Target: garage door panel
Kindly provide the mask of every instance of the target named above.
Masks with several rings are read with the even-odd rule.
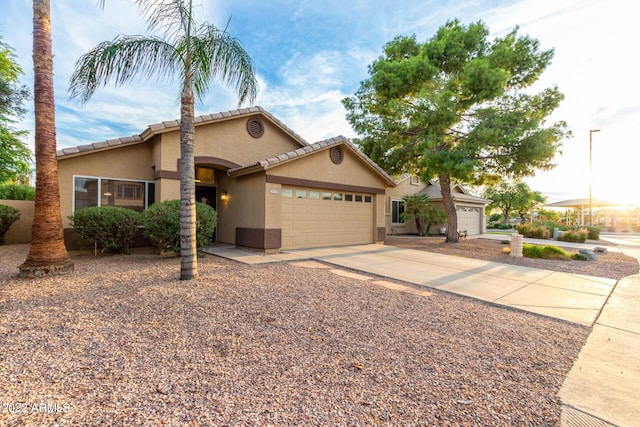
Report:
[[[373,243],[374,239],[374,214],[373,203],[356,202],[354,196],[350,202],[346,200],[342,192],[342,200],[335,200],[332,195],[330,200],[322,199],[282,198],[281,218],[282,238],[282,249],[288,249],[337,245]],[[295,190],[306,190],[308,195],[313,191],[317,191],[321,194],[329,194],[329,190],[304,188],[295,188],[292,194],[296,194]],[[364,195],[359,199],[364,200]]]
[[[458,229],[461,230],[467,230],[469,235],[473,235],[480,234],[480,225],[482,217],[481,208],[475,207],[468,207],[461,206],[457,207]]]

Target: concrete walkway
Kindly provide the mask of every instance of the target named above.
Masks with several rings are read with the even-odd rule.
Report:
[[[640,274],[621,279],[615,288],[596,321],[585,345],[562,387],[559,393],[562,405],[561,426],[566,427],[593,426],[640,426]],[[634,242],[629,239],[621,240],[613,236],[603,236],[603,238],[617,245],[625,255],[634,256],[640,261],[640,235]]]
[[[207,252],[249,264],[310,259],[314,259],[346,268],[446,291],[501,305],[594,327],[559,393],[562,408],[561,427],[606,426],[640,426],[640,275],[627,277],[616,284],[616,280],[592,277],[488,262],[421,251],[378,245],[348,246],[303,250],[274,254],[255,253],[220,244],[210,248]],[[616,246],[607,246],[610,251],[621,251],[640,260],[640,237],[637,246],[624,246],[624,242],[609,238]],[[567,247],[582,247],[593,249],[593,244],[573,244],[565,242],[552,242]],[[482,238],[509,239],[509,236],[483,234]],[[549,241],[524,240],[529,243],[549,244]]]

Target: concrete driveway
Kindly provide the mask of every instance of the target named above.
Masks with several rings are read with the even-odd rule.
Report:
[[[586,325],[592,325],[615,285],[617,280],[571,274],[489,262],[428,252],[375,244],[299,250],[275,254],[257,254],[231,247],[211,246],[207,252],[246,263],[257,263],[312,259],[359,271],[470,297],[497,304]]]

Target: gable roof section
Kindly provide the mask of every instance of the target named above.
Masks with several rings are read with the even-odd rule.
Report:
[[[320,141],[280,155],[261,160],[255,163],[228,170],[227,172],[229,176],[241,176],[261,171],[265,171],[271,168],[317,152],[325,150],[338,145],[343,145],[359,158],[368,167],[381,177],[390,186],[395,187],[396,184],[392,177],[388,174],[367,156],[363,153],[351,142],[345,136],[339,136],[325,140]]]
[[[459,183],[452,188],[452,199],[457,202],[467,202],[487,205],[487,204],[491,203],[491,200],[469,194],[467,192]],[[442,201],[441,186],[436,182],[429,182],[425,188],[418,193],[422,194],[426,194],[431,201]]]
[[[174,120],[149,125],[141,134],[89,144],[66,148],[57,151],[57,159],[80,155],[91,152],[101,151],[114,148],[142,143],[147,141],[154,136],[163,133],[179,130],[180,120]],[[248,117],[252,115],[262,115],[304,147],[309,145],[303,138],[271,114],[258,105],[253,107],[233,110],[229,111],[195,117],[195,127],[199,126],[233,119],[241,117]]]

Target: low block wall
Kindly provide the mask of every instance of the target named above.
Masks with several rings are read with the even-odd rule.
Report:
[[[2,200],[0,200],[0,205],[4,205],[14,207],[20,211],[20,219],[12,224],[5,236],[5,244],[28,243],[31,241],[34,210],[34,201]]]

